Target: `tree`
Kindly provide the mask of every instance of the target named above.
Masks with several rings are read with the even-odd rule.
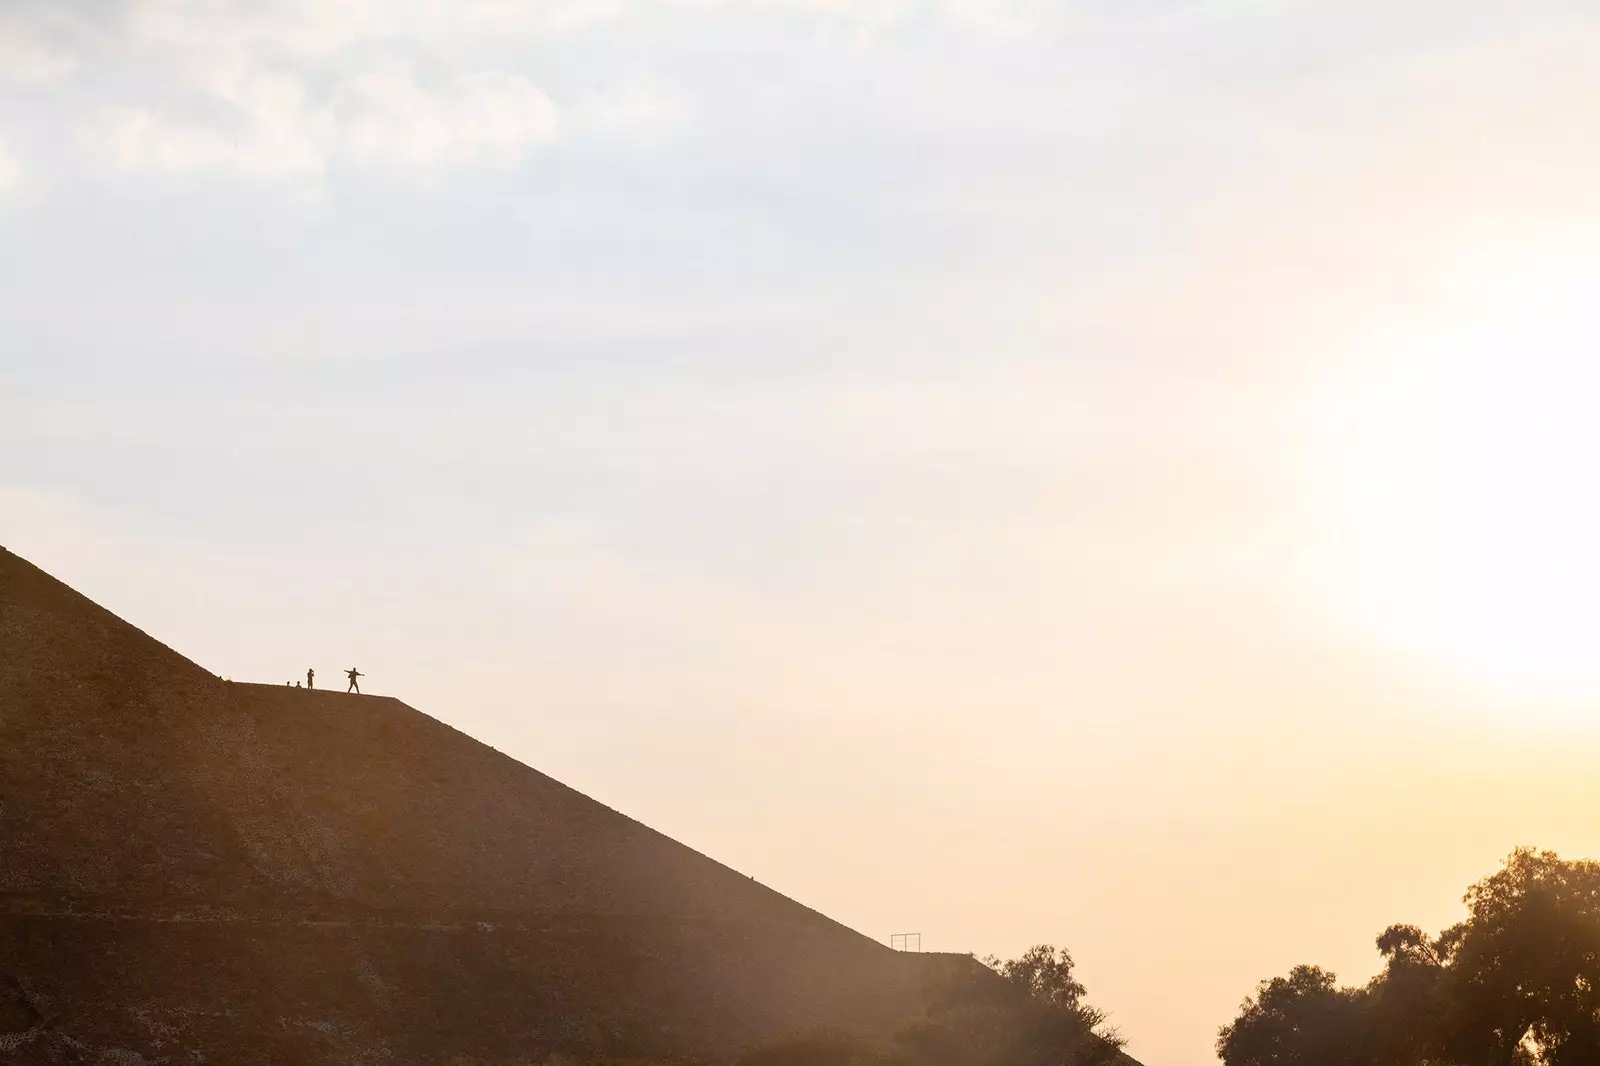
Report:
[[[1077,1010],[1087,989],[1074,975],[1074,961],[1068,949],[1057,949],[1046,943],[1030,948],[1017,958],[1003,961],[992,955],[982,958],[982,962],[1030,997],[1065,1010]]]
[[[1385,968],[1364,989],[1339,988],[1332,974],[1311,966],[1299,966],[1287,976],[1262,982],[1233,1023],[1220,1030],[1216,1051],[1229,1066],[1600,1066],[1600,862],[1562,860],[1557,854],[1524,848],[1513,852],[1500,870],[1467,889],[1467,919],[1431,937],[1414,925],[1391,925],[1376,940]]]
[[[1287,976],[1260,982],[1254,996],[1245,999],[1238,1019],[1220,1030],[1216,1046],[1219,1058],[1228,1066],[1363,1066],[1370,1057],[1364,1014],[1369,1004],[1364,991],[1338,987],[1335,974],[1315,966],[1303,965],[1295,967]]]
[[[1563,860],[1553,852],[1522,848],[1512,853],[1501,870],[1473,885],[1467,892],[1468,920],[1447,934],[1452,938],[1448,991],[1452,1045],[1463,1060],[1493,1066],[1508,1066],[1531,1051],[1541,1063],[1559,1064],[1600,1062],[1596,1020],[1600,1010],[1600,863]]]
[[[749,1049],[735,1066],[1108,1066],[1118,1058],[1124,1040],[1106,1024],[1106,1015],[1085,1001],[1086,989],[1076,978],[1071,953],[1041,944],[1012,960],[966,958],[946,971],[932,989],[927,1015],[902,1029],[888,1047],[856,1035],[825,1032],[799,1035]]]
[[[1444,938],[1431,938],[1415,925],[1392,925],[1377,937],[1377,948],[1385,960],[1385,969],[1366,987],[1366,1024],[1370,1054],[1377,1066],[1402,1066],[1447,1061],[1442,1044],[1444,1000],[1443,980],[1452,942]]]
[[[907,1058],[918,1066],[1102,1066],[1115,1060],[1126,1041],[1106,1023],[1107,1015],[1085,1001],[1086,988],[1076,979],[1070,952],[1039,944],[1012,961],[991,956],[981,960],[984,968],[965,971],[937,996],[926,1018],[904,1029],[896,1040]]]
[[[1091,1032],[1120,1049],[1125,1043],[1105,1012],[1088,1004],[1084,998],[1087,990],[1074,974],[1074,961],[1068,949],[1042,944],[1030,948],[1017,958],[1003,961],[992,955],[980,960],[1033,1001],[1045,1004],[1070,1017],[1087,1032]]]

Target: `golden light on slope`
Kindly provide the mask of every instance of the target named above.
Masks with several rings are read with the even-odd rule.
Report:
[[[1362,385],[1336,399],[1338,432],[1325,433],[1324,498],[1333,505],[1333,583],[1336,596],[1364,629],[1386,643],[1514,695],[1558,704],[1600,695],[1600,269],[1579,269],[1568,259],[1557,269],[1506,271],[1477,288],[1476,297],[1428,327],[1401,330],[1367,347]]]

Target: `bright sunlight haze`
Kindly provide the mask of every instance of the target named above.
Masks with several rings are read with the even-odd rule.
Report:
[[[1071,946],[1083,981],[1148,1066],[1201,1066],[1254,982],[1314,958],[1356,983],[1379,968],[1372,936],[1396,920],[1438,930],[1461,915],[1460,890],[1521,844],[1600,855],[1600,494],[1600,357],[1600,15],[1591,3],[1535,2],[581,0],[385,3],[119,1],[10,5],[0,12],[0,542],[224,677],[272,683],[361,666],[363,688],[395,696],[874,938],[916,929],[930,950],[1012,954],[1041,941]]]

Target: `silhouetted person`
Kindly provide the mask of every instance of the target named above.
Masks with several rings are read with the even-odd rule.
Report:
[[[306,688],[310,689],[314,687],[314,669],[308,668],[306,675]]]
[[[364,675],[353,667],[345,672],[349,680],[349,686],[346,693],[353,691],[358,694],[360,694],[359,686],[357,682],[357,678]]]

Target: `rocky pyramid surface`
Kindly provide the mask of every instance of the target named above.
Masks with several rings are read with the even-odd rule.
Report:
[[[788,1032],[820,1027],[886,1032],[916,1013],[931,979],[958,959],[898,954],[393,699],[225,682],[11,553],[0,548],[0,1062],[530,1063],[554,1053],[711,1059]]]

